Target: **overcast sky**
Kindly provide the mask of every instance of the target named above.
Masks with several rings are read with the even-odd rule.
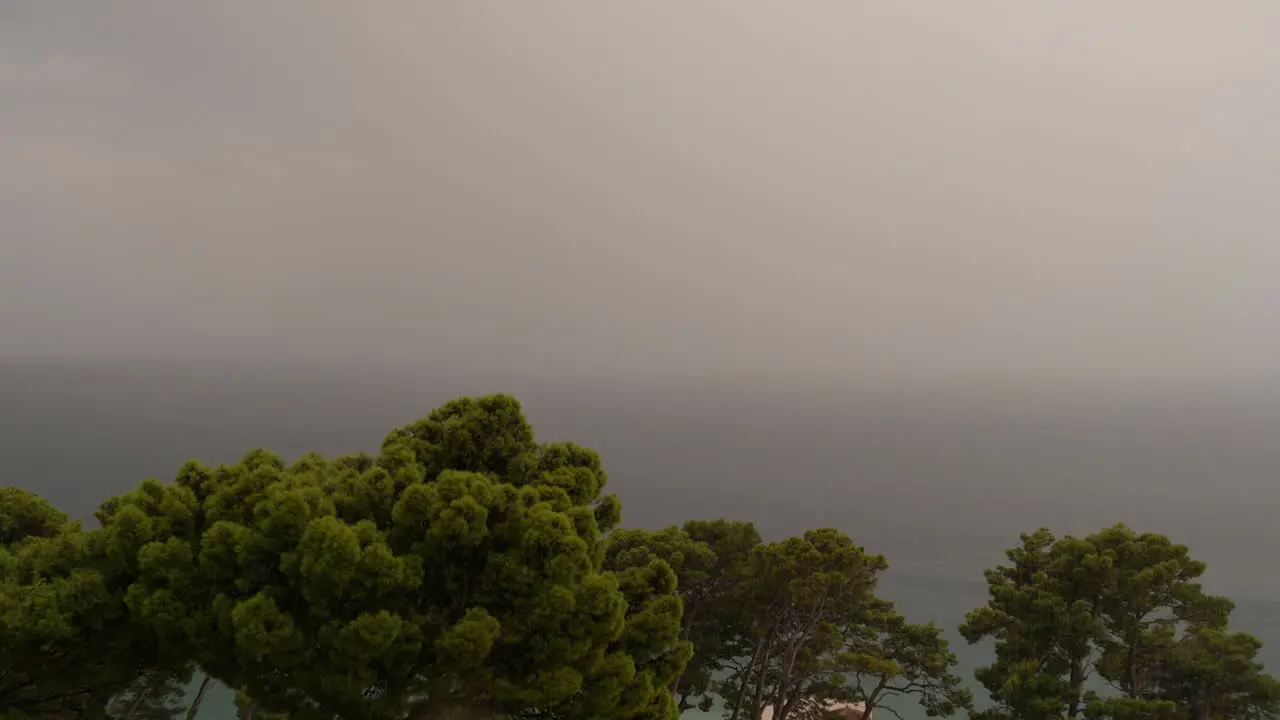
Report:
[[[423,2],[64,2],[9,0],[0,4],[0,355],[151,355],[364,358],[546,373],[589,372],[654,376],[751,373],[861,379],[1010,372],[1032,376],[1265,375],[1280,364],[1280,3],[1183,0],[1112,2]]]

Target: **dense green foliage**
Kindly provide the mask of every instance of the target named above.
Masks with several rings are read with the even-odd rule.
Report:
[[[108,560],[107,539],[101,532],[86,532],[41,500],[21,490],[0,488],[0,525],[5,542],[0,547],[0,710],[13,714],[89,717],[102,716],[106,703],[138,681],[145,672],[173,672],[178,663],[146,625],[135,621],[123,600],[131,576]]]
[[[601,572],[607,530],[617,519],[616,502],[601,493],[606,480],[596,453],[570,444],[538,445],[515,400],[499,396],[449,403],[421,421],[389,433],[378,456],[329,459],[310,454],[289,466],[269,451],[251,451],[239,464],[213,469],[188,464],[173,484],[146,483],[136,492],[106,504],[98,516],[122,564],[130,564],[136,578],[126,599],[133,612],[217,679],[248,693],[264,709],[303,718],[435,716],[446,711],[511,712],[534,706],[567,714],[619,712],[648,701],[640,667],[678,642],[679,605],[672,580],[646,588],[619,588],[619,574]],[[653,615],[668,614],[669,633],[649,627],[647,637],[636,639],[628,609],[654,623]]]
[[[755,720],[766,708],[776,720],[810,720],[825,701],[862,702],[868,712],[894,714],[908,702],[937,717],[968,710],[976,720],[1250,720],[1280,717],[1280,687],[1258,663],[1259,641],[1229,628],[1231,601],[1206,593],[1198,583],[1205,566],[1167,538],[1116,527],[1079,539],[1037,531],[1008,553],[1009,564],[988,571],[989,602],[970,613],[960,632],[970,642],[992,642],[994,657],[975,677],[990,697],[976,710],[941,627],[911,622],[876,592],[888,562],[832,528],[766,543],[749,522],[698,520],[659,530],[619,528],[620,505],[604,491],[607,479],[598,454],[572,443],[539,443],[513,397],[460,398],[387,435],[378,453],[285,460],[267,450],[254,450],[232,465],[185,464],[168,484],[152,480],[100,505],[97,528],[86,530],[37,496],[16,488],[0,488],[0,719],[193,720],[213,679],[235,690],[237,714],[244,720],[432,719],[672,720],[685,710],[718,708],[730,720]]]
[[[50,538],[56,536],[67,523],[66,515],[35,494],[13,487],[0,487],[0,547],[9,548],[28,538]]]
[[[1197,581],[1206,567],[1190,557],[1187,548],[1156,534],[1138,534],[1120,525],[1081,539],[1070,537],[1056,539],[1046,529],[1022,537],[1022,545],[1006,553],[1011,564],[988,571],[989,604],[970,613],[960,631],[971,643],[990,638],[995,640],[995,662],[977,671],[977,678],[990,693],[993,706],[977,715],[982,720],[1036,720],[1060,718],[1206,720],[1210,718],[1272,718],[1280,715],[1280,687],[1254,660],[1260,645],[1255,638],[1226,630],[1233,604],[1227,599],[1206,594]],[[1091,677],[1103,682],[1103,693],[1086,686]]]

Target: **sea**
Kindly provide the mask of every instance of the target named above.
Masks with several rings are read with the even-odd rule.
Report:
[[[1207,589],[1235,599],[1234,626],[1264,640],[1263,660],[1280,671],[1280,528],[1274,520],[1280,493],[1280,384],[1098,382],[846,383],[728,380],[724,378],[632,381],[616,378],[481,376],[412,366],[334,365],[270,361],[126,360],[0,360],[0,483],[38,491],[69,514],[88,521],[99,502],[150,477],[169,479],[185,459],[231,463],[252,447],[268,447],[290,458],[312,450],[330,454],[376,449],[385,433],[458,396],[508,391],[520,398],[541,440],[572,440],[600,451],[629,526],[657,528],[700,517],[754,520],[767,540],[821,527],[837,527],[890,562],[880,588],[913,622],[933,621],[948,629],[965,678],[989,659],[989,647],[967,645],[953,632],[967,611],[986,602],[982,571],[999,563],[1021,533],[1045,526],[1060,534],[1084,534],[1118,522],[1168,535],[1208,563]],[[199,720],[229,720],[236,716],[228,691],[213,691],[200,708]],[[907,719],[924,716],[908,703],[896,706]]]

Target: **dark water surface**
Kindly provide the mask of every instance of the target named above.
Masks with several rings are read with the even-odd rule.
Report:
[[[756,387],[640,386],[625,388],[611,382],[441,378],[429,372],[301,369],[267,365],[121,361],[95,363],[0,363],[0,482],[36,490],[76,517],[88,518],[101,499],[128,489],[147,476],[166,479],[188,458],[214,463],[234,461],[251,447],[268,447],[289,458],[314,449],[327,454],[376,449],[386,430],[414,419],[455,395],[503,391],[518,394],[542,440],[571,439],[601,452],[628,525],[656,527],[695,517],[754,519],[767,539],[822,526],[839,527],[891,562],[881,586],[912,619],[955,627],[967,610],[984,601],[981,571],[997,563],[1020,532],[1046,525],[1060,533],[1085,533],[1119,521],[1172,536],[1210,566],[1208,586],[1237,600],[1236,625],[1263,637],[1268,665],[1280,667],[1280,583],[1271,559],[1280,556],[1280,531],[1272,520],[1280,491],[1280,394],[1270,389],[1219,390],[1082,388],[1047,390],[863,390],[787,392]],[[227,696],[214,697],[199,715],[204,720],[232,717]],[[957,648],[970,668],[985,655],[960,643]]]

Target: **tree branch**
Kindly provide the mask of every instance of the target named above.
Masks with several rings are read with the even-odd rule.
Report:
[[[902,716],[898,712],[892,708],[888,706],[879,706],[874,709],[877,710],[884,710],[895,716],[899,720],[903,720]]]

